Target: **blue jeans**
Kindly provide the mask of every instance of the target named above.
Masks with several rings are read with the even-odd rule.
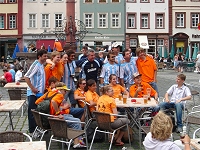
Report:
[[[71,122],[67,122],[67,126],[70,128],[76,129],[77,130],[81,130],[81,124],[79,123]],[[73,121],[80,122],[80,119],[76,118],[69,114],[63,114],[64,120],[68,120]]]
[[[76,105],[77,103],[77,102],[74,98],[74,90],[72,89],[68,92],[67,93],[65,96],[66,101],[69,96],[69,100],[71,104],[71,105]],[[72,107],[73,107],[74,106],[72,106]]]
[[[70,108],[70,113],[73,117],[81,119],[82,116],[84,112],[84,109],[82,108]]]
[[[149,84],[157,93],[159,98],[159,96],[158,88],[156,82],[149,82]]]
[[[36,123],[33,115],[31,111],[31,109],[36,109],[37,105],[36,106],[35,102],[37,99],[38,98],[34,95],[30,95],[29,97],[28,95],[28,116],[29,130],[30,133],[33,133],[36,127]]]
[[[176,111],[177,125],[179,128],[182,128],[183,124],[182,126],[182,113],[183,107],[184,109],[183,103],[176,103],[172,102],[168,103],[167,102],[163,102],[159,104],[161,110],[163,110],[171,108],[175,108]]]

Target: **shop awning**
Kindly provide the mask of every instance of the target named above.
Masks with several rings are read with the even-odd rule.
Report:
[[[140,47],[145,49],[149,49],[149,47],[147,35],[138,35],[139,45]]]
[[[40,49],[42,45],[44,45],[46,49],[47,49],[50,44],[50,47],[52,50],[54,45],[55,39],[50,40],[52,39],[49,40],[37,40],[36,43],[36,48],[39,49]]]

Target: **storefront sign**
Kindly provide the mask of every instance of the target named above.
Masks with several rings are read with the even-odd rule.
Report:
[[[192,38],[200,38],[200,34],[192,34]]]
[[[95,36],[95,39],[109,39],[111,37],[103,36]]]

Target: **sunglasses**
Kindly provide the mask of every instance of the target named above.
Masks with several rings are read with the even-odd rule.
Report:
[[[86,83],[82,83],[82,85],[86,85]]]

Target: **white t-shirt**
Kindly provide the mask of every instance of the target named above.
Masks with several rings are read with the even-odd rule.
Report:
[[[20,80],[22,76],[22,72],[19,70],[18,70],[15,75],[15,82],[19,81]]]
[[[200,54],[198,54],[197,57],[197,62],[200,62]]]

